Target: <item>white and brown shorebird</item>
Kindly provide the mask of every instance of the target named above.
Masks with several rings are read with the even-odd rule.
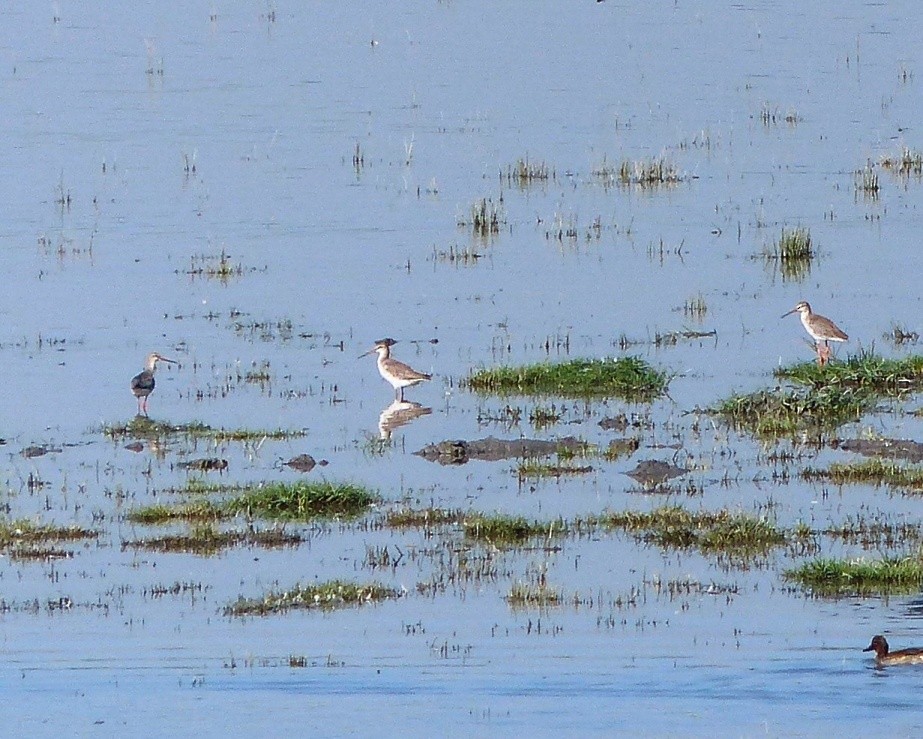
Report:
[[[155,383],[154,374],[157,362],[161,361],[169,363],[176,363],[176,361],[165,357],[157,352],[154,352],[148,355],[146,362],[146,366],[144,370],[132,378],[130,386],[132,392],[138,401],[138,412],[147,415],[147,406],[148,398],[155,388]]]
[[[815,340],[815,348],[820,366],[824,366],[828,361],[831,355],[831,350],[829,346],[829,341],[844,342],[848,340],[848,335],[826,317],[813,312],[809,303],[805,301],[801,301],[791,310],[784,314],[783,318],[795,312],[799,312],[801,321],[806,331]],[[823,347],[819,346],[822,340]]]
[[[390,357],[390,348],[397,342],[389,337],[376,342],[372,348],[360,356],[360,358],[377,352],[377,365],[380,375],[395,388],[395,398],[403,402],[403,391],[405,387],[409,387],[431,379],[431,375],[415,370],[408,365]]]

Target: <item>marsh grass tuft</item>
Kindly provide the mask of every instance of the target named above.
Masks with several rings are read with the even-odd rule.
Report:
[[[555,395],[569,397],[593,397],[612,396],[632,401],[649,401],[664,393],[669,381],[666,373],[656,370],[639,357],[628,356],[615,359],[576,359],[561,363],[544,363],[515,367],[504,367],[477,370],[470,374],[464,383],[473,391],[483,394],[512,395]]]
[[[762,256],[767,263],[776,265],[784,280],[800,281],[810,273],[812,261],[816,255],[809,229],[800,226],[793,229],[787,229],[783,228],[779,240],[764,248]]]
[[[547,608],[562,605],[564,601],[561,591],[553,588],[543,583],[534,585],[522,583],[514,583],[505,599],[512,608]]]
[[[784,571],[783,577],[810,589],[821,595],[873,594],[903,592],[917,592],[923,584],[923,560],[917,557],[892,557],[878,560],[845,560],[820,558],[807,562],[796,568]]]
[[[736,395],[721,402],[711,410],[736,427],[763,437],[788,435],[800,432],[819,432],[830,431],[847,422],[855,421],[868,412],[883,398],[900,397],[908,393],[923,390],[923,356],[910,356],[898,359],[887,359],[870,352],[862,352],[843,361],[831,362],[822,368],[816,362],[805,362],[775,370],[775,377],[803,386],[794,390],[763,390],[745,395]]]
[[[506,222],[503,210],[503,198],[501,194],[498,204],[489,198],[482,198],[471,206],[469,219],[459,219],[458,223],[459,227],[470,227],[474,236],[483,239],[488,239],[500,233],[500,226]]]
[[[895,359],[882,357],[869,350],[848,357],[845,361],[827,363],[823,368],[814,362],[805,362],[775,370],[774,376],[790,381],[816,389],[839,389],[857,392],[864,392],[881,397],[892,397],[923,390],[923,355],[914,355]]]
[[[816,391],[795,390],[781,391],[763,390],[744,395],[734,395],[715,406],[712,411],[735,428],[746,431],[762,438],[791,435],[803,432],[819,433],[831,431],[845,423],[858,420],[863,413],[871,409],[873,402],[868,394],[840,388],[822,388]]]
[[[491,515],[476,513],[465,515],[462,525],[466,537],[475,541],[487,543],[502,548],[522,545],[530,540],[540,538],[552,538],[566,533],[566,523],[562,521],[553,521],[549,523],[528,520],[523,517],[495,514]]]
[[[267,548],[293,547],[304,541],[300,535],[275,529],[258,531],[220,531],[210,525],[194,526],[188,534],[180,534],[122,542],[122,549],[130,548],[161,552],[190,553],[201,555],[211,555],[235,546],[256,546]]]
[[[300,481],[293,483],[272,483],[249,490],[227,501],[223,506],[231,515],[244,513],[250,516],[275,520],[310,520],[315,518],[356,517],[366,511],[380,499],[365,487],[351,484],[336,484],[324,481],[311,482]]]
[[[554,171],[549,169],[545,162],[532,162],[527,156],[517,160],[516,164],[507,168],[505,178],[508,184],[514,184],[521,188],[526,188],[535,184],[544,184],[555,177]],[[501,172],[501,181],[503,176]]]
[[[683,178],[672,163],[663,157],[637,160],[624,160],[614,169],[604,163],[601,167],[594,171],[594,175],[604,180],[607,184],[613,182],[623,187],[634,186],[645,189],[652,189],[663,186],[674,186],[681,182]]]
[[[228,616],[261,616],[285,612],[293,609],[322,610],[327,611],[379,602],[400,597],[400,592],[377,583],[355,583],[338,580],[309,585],[297,585],[290,590],[268,592],[263,598],[251,599],[241,597],[224,608],[224,614]]]
[[[643,540],[662,546],[682,549],[694,548],[706,553],[723,553],[747,556],[767,553],[771,548],[787,544],[786,533],[767,520],[725,510],[714,512],[703,511],[693,512],[679,506],[663,506],[648,512],[634,512],[630,511],[606,514],[599,521],[604,527],[624,530],[637,535]]]
[[[99,537],[99,532],[76,526],[60,526],[40,524],[24,519],[18,520],[0,521],[0,549],[16,548],[20,552],[28,553],[30,547],[34,547],[50,542],[77,541]]]
[[[570,461],[561,460],[556,464],[534,460],[527,460],[520,463],[516,471],[520,483],[530,479],[557,478],[582,475],[593,471],[593,467],[588,465],[577,465]]]
[[[255,518],[274,520],[308,521],[318,518],[354,518],[367,510],[380,499],[365,487],[349,484],[337,484],[324,481],[300,481],[293,483],[270,483],[245,489],[238,495],[221,502],[197,501],[176,505],[158,505],[143,507],[130,512],[126,516],[129,521],[142,524],[161,524],[179,521],[216,521],[242,514]]]

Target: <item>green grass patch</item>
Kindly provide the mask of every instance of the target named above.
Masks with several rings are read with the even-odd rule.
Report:
[[[861,352],[850,356],[844,361],[832,362],[823,367],[812,361],[778,369],[773,373],[776,377],[814,389],[850,391],[856,396],[862,391],[874,396],[887,397],[899,396],[909,392],[923,391],[923,355],[913,355],[901,358],[885,358],[870,352]]]
[[[467,386],[475,392],[482,394],[513,395],[552,395],[583,398],[612,396],[635,401],[652,400],[665,392],[669,381],[666,373],[654,369],[641,358],[628,356],[615,359],[576,359],[560,363],[544,363],[515,367],[504,367],[477,370],[471,373],[466,381]]]
[[[638,535],[641,539],[661,546],[675,548],[694,548],[706,553],[754,554],[763,553],[774,547],[786,544],[788,540],[785,532],[766,520],[724,510],[715,512],[703,511],[690,511],[680,506],[663,506],[648,512],[627,511],[607,514],[599,519],[600,524],[607,528],[621,529]]]
[[[923,491],[923,467],[901,464],[875,458],[853,463],[834,463],[825,469],[807,468],[802,471],[801,476],[807,480],[828,480],[837,485],[866,483],[878,486],[885,485],[894,488],[905,488],[918,492]]]
[[[466,537],[474,541],[488,543],[501,548],[522,545],[532,539],[559,536],[565,534],[568,526],[563,521],[541,522],[528,520],[523,517],[511,516],[503,514],[488,515],[479,513],[465,515],[462,525]]]
[[[350,607],[355,607],[400,597],[400,591],[375,583],[366,583],[362,584],[333,580],[317,584],[304,586],[298,585],[289,590],[269,592],[261,598],[251,599],[242,597],[225,607],[224,614],[230,616],[261,616],[280,613],[295,609],[309,610],[313,609],[327,611]]]
[[[244,513],[250,516],[275,520],[294,520],[307,521],[315,518],[354,517],[362,514],[380,500],[377,496],[362,486],[341,483],[337,484],[324,481],[309,482],[299,481],[294,483],[273,483],[250,490],[225,502],[224,508],[232,515]]]
[[[735,395],[723,401],[710,410],[732,426],[760,437],[771,437],[792,435],[804,432],[820,433],[833,430],[845,423],[858,420],[861,415],[874,407],[874,400],[868,393],[858,392],[847,388],[829,387],[814,391],[796,390],[776,391],[764,390],[744,395]]]
[[[128,513],[126,517],[131,522],[143,524],[162,524],[180,521],[195,522],[217,521],[242,514],[256,518],[286,521],[307,521],[319,518],[350,518],[360,515],[380,500],[376,495],[361,486],[320,481],[311,482],[299,481],[294,483],[272,483],[246,489],[243,493],[220,502],[202,500],[173,505],[159,504],[140,508]]]
[[[923,584],[923,560],[916,557],[894,557],[877,560],[844,560],[819,558],[805,563],[797,568],[785,571],[783,575],[786,579],[811,589],[818,594],[836,595],[857,594],[881,594],[897,592],[917,592]]]

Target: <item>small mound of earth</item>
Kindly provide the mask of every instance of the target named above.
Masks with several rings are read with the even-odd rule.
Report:
[[[299,472],[309,472],[318,464],[311,455],[305,453],[295,456],[283,464]]]
[[[444,465],[463,464],[471,460],[492,461],[514,458],[548,456],[562,451],[575,453],[585,449],[587,443],[575,437],[565,437],[554,440],[520,439],[508,440],[489,437],[479,440],[448,440],[425,446],[413,454]]]
[[[869,440],[855,439],[841,442],[838,448],[865,456],[872,456],[890,459],[896,459],[915,463],[923,461],[923,443],[907,440],[883,439]]]
[[[632,478],[645,487],[655,487],[661,485],[669,480],[683,475],[691,470],[673,464],[657,460],[643,460],[635,468],[625,474]]]

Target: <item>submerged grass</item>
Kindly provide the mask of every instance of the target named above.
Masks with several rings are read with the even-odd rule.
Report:
[[[923,560],[917,557],[893,557],[877,560],[845,560],[820,558],[807,562],[796,568],[784,571],[783,577],[823,595],[867,594],[901,592],[916,592],[923,584]]]
[[[916,492],[923,492],[923,467],[901,464],[878,459],[870,459],[852,463],[833,463],[827,469],[807,468],[800,473],[805,480],[828,480],[836,485],[868,483],[878,486],[886,485],[892,488],[906,488]]]
[[[400,592],[377,583],[355,583],[338,580],[333,580],[308,586],[297,585],[288,591],[272,591],[261,598],[251,599],[241,597],[224,608],[224,614],[230,616],[261,616],[284,612],[295,609],[316,609],[326,611],[349,607],[354,607],[400,597]]]
[[[49,542],[76,541],[98,537],[100,532],[76,526],[59,526],[40,524],[24,519],[0,521],[0,549],[37,545]]]
[[[102,434],[114,439],[129,437],[134,438],[147,438],[180,435],[192,438],[201,438],[213,440],[217,442],[230,441],[243,441],[282,440],[306,436],[307,430],[263,429],[249,429],[245,428],[233,429],[215,428],[198,421],[176,424],[164,421],[160,421],[139,415],[127,422],[103,425]]]
[[[467,386],[474,391],[483,394],[559,395],[569,397],[589,397],[614,396],[629,400],[641,401],[654,399],[665,392],[669,381],[666,373],[654,369],[641,358],[628,356],[616,359],[602,359],[598,360],[576,359],[561,363],[544,363],[522,366],[511,366],[478,370],[471,373],[466,382]]]
[[[191,553],[201,555],[212,555],[231,547],[240,546],[257,546],[267,548],[273,548],[299,545],[304,539],[299,535],[278,530],[258,531],[220,531],[209,525],[195,526],[188,534],[181,534],[123,542],[121,547],[163,552]]]
[[[515,583],[506,597],[507,603],[514,608],[546,608],[561,605],[564,600],[561,592],[544,584],[533,585],[522,583]]]

